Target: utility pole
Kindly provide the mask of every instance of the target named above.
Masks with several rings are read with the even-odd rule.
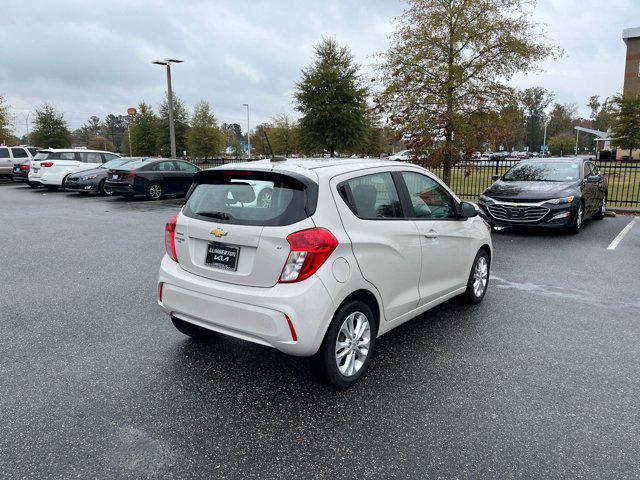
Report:
[[[182,63],[182,60],[172,59],[166,59],[154,61],[151,63],[166,66],[167,78],[168,99],[169,121],[170,138],[171,154],[171,158],[176,158],[175,129],[173,115],[173,95],[171,81],[171,72],[170,63]]]
[[[26,129],[27,135],[27,144],[29,144],[30,143],[29,138],[29,124],[28,120],[31,112],[28,112],[25,118]]]
[[[250,161],[251,157],[251,151],[250,130],[250,125],[249,108],[249,104],[244,103],[246,104],[242,104],[247,108],[247,148],[248,158]]]

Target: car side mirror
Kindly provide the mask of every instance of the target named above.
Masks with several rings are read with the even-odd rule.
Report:
[[[502,177],[499,175],[494,175],[491,177],[493,181],[496,181],[500,179]]]
[[[461,202],[460,206],[461,208],[461,216],[464,218],[469,218],[474,217],[478,215],[478,211],[475,206],[475,205],[469,202]]]

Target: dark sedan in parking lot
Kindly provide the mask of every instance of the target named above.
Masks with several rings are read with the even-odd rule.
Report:
[[[138,157],[127,157],[112,159],[96,168],[75,173],[67,177],[64,184],[64,189],[68,191],[74,191],[87,194],[92,193],[96,193],[104,195],[111,195],[112,193],[105,185],[110,170],[117,168],[127,163],[142,159]]]
[[[194,176],[200,169],[186,161],[152,158],[142,158],[110,170],[104,187],[116,194],[128,197],[136,195],[143,195],[152,200],[156,200],[166,196],[178,196],[185,195],[191,186]]]
[[[565,228],[577,234],[580,230],[584,219],[591,217],[601,219],[605,216],[607,193],[607,182],[594,163],[588,159],[580,158],[549,158],[523,160],[509,170],[501,177],[495,177],[497,181],[480,195],[478,204],[482,215],[489,224],[495,227],[514,226],[553,227]]]

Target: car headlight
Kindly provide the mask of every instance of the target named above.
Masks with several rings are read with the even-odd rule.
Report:
[[[98,175],[89,175],[91,176],[87,176],[83,177],[83,180],[92,180],[98,177],[96,176]]]
[[[483,194],[482,193],[479,197],[479,200],[486,203],[493,203],[494,200],[491,198]]]
[[[556,204],[554,205],[572,203],[575,197],[573,196],[568,196],[570,197],[565,197],[548,200],[547,199],[546,203]]]

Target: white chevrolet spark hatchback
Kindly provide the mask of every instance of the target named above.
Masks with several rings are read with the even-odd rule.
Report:
[[[479,303],[486,293],[492,252],[490,231],[473,204],[460,201],[434,174],[412,164],[366,160],[290,159],[285,161],[260,161],[216,168],[197,173],[183,209],[165,226],[166,253],[161,264],[158,283],[158,302],[180,332],[193,337],[204,337],[217,332],[275,348],[291,355],[311,356],[326,380],[339,387],[349,387],[363,375],[373,355],[376,338],[448,299],[463,293],[471,303]],[[257,201],[261,191],[270,193],[268,201]]]

